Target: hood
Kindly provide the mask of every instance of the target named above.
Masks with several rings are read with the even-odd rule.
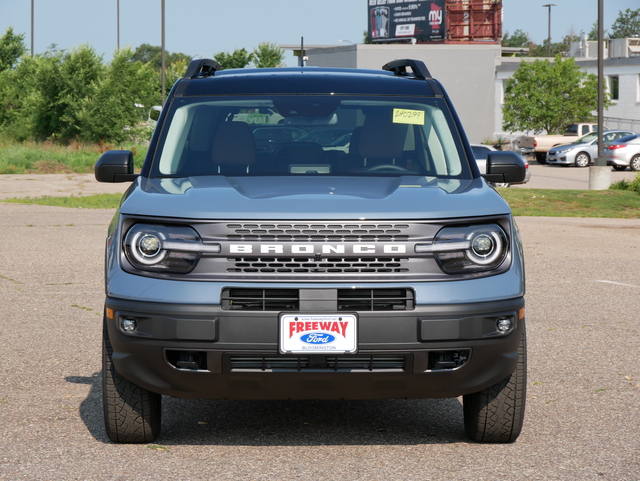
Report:
[[[576,148],[581,148],[582,146],[589,145],[589,143],[572,143],[570,144],[557,145],[548,150],[550,151],[554,151],[571,149]]]
[[[379,177],[281,177],[261,176],[245,177],[199,176],[200,177],[152,179],[140,177],[127,193],[120,208],[122,214],[195,219],[382,219],[441,219],[506,214],[511,210],[502,197],[481,178],[469,180],[447,180],[421,176]]]

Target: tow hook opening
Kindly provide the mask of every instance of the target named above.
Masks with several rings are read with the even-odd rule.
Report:
[[[431,351],[430,350],[428,360],[428,370],[432,371],[451,370],[457,369],[466,363],[469,358],[470,350],[464,350]]]
[[[166,358],[168,363],[173,367],[180,370],[199,371],[207,371],[207,353],[204,351],[192,351],[166,350]]]

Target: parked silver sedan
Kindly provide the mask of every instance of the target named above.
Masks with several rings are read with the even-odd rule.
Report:
[[[610,143],[605,149],[605,155],[607,159],[607,165],[612,165],[615,170],[625,170],[628,166],[634,171],[640,171],[640,134],[634,134],[620,139],[616,142]]]
[[[547,164],[554,165],[574,165],[578,167],[586,167],[594,162],[597,157],[598,141],[597,133],[593,132],[579,138],[570,144],[556,146],[550,149],[547,154]],[[619,130],[611,130],[603,132],[603,140],[605,144],[616,140],[626,136],[634,134],[634,132]]]

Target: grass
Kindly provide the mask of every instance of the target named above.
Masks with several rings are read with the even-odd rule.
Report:
[[[587,191],[577,190],[535,189],[504,188],[498,190],[509,204],[516,216],[580,217],[640,219],[640,195],[634,191],[620,190]]]
[[[0,140],[0,174],[57,173],[81,173],[92,172],[94,164],[105,151],[115,149],[130,150],[134,152],[137,167],[140,168],[148,150],[147,145],[131,143],[121,145],[97,144],[86,144],[75,142],[65,146],[50,142],[19,142]]]
[[[510,205],[515,216],[582,217],[640,219],[640,195],[633,191],[615,190],[593,191],[542,189],[503,188],[498,190]],[[103,209],[115,209],[119,204],[122,194],[99,194],[90,196],[23,198],[16,198],[4,200],[4,202],[45,205],[74,208]]]
[[[29,197],[25,198],[14,198],[2,200],[2,202],[25,204],[32,204],[73,208],[98,209],[113,209],[117,208],[122,197],[122,194],[96,194],[96,195],[77,197],[78,196],[62,197],[45,196],[33,198]]]

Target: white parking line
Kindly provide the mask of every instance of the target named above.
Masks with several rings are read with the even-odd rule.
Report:
[[[614,281],[602,280],[597,280],[597,282],[605,283],[623,286],[627,287],[631,287],[640,288],[640,285],[637,285],[619,282]]]

